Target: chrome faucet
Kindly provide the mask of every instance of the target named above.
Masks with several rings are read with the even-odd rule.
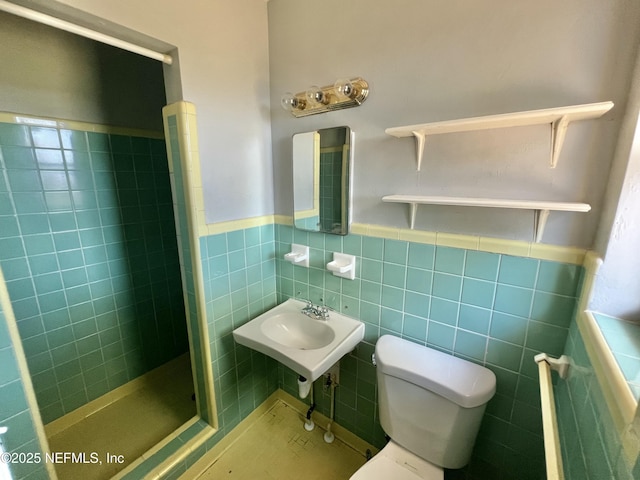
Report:
[[[325,321],[329,319],[329,309],[325,306],[315,306],[312,302],[307,300],[307,305],[302,309],[302,313],[314,319],[325,320]]]

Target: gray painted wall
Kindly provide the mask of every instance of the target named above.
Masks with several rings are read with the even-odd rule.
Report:
[[[265,0],[210,0],[186,4],[172,0],[155,0],[151,9],[148,2],[121,0],[98,2],[94,0],[64,0],[60,2],[46,0],[47,7],[65,11],[65,6],[79,9],[85,18],[91,14],[139,33],[143,45],[147,45],[149,36],[175,46],[179,55],[182,99],[194,103],[198,113],[199,150],[203,182],[207,223],[248,218],[273,213],[273,171],[271,157],[271,137],[269,115],[269,72],[267,8]],[[105,30],[112,28],[108,23]]]
[[[354,222],[408,227],[408,207],[380,202],[382,196],[390,194],[421,194],[578,201],[590,203],[594,209],[589,214],[551,213],[543,243],[591,247],[596,232],[613,151],[627,95],[639,31],[640,6],[637,2],[586,0],[520,2],[493,0],[481,2],[404,0],[373,3],[363,0],[270,0],[269,5],[271,104],[277,106],[281,93],[302,91],[311,85],[327,85],[344,76],[363,76],[370,84],[371,94],[362,107],[297,119],[280,108],[271,109],[276,213],[288,214],[291,210],[291,137],[294,133],[347,124],[355,130]],[[436,136],[428,140],[421,173],[416,172],[413,139],[396,139],[383,133],[387,127],[602,101],[613,100],[617,106],[602,119],[571,124],[557,169],[549,169],[549,129],[546,125]],[[532,240],[533,212],[451,207],[420,207],[416,225],[418,229],[524,240]]]
[[[152,15],[144,4],[126,1],[66,0],[46,3],[48,8],[69,7],[80,9],[85,17],[96,16],[139,33],[145,46],[151,37],[176,46],[180,59],[182,98],[194,102],[198,110],[199,134],[207,222],[216,222],[272,213],[292,214],[291,138],[294,133],[347,124],[355,130],[354,222],[407,227],[407,207],[380,202],[382,195],[400,193],[509,197],[589,202],[594,209],[588,214],[551,213],[543,243],[592,247],[606,195],[614,195],[613,206],[605,214],[604,229],[613,224],[621,183],[605,192],[626,101],[639,37],[640,3],[627,0],[584,0],[516,2],[505,0],[467,1],[403,0],[373,3],[362,0],[270,0],[267,7],[264,0],[216,1],[192,4],[188,9],[170,0],[157,1]],[[383,133],[386,127],[609,100],[617,104],[603,119],[572,124],[557,169],[548,169],[549,131],[547,127],[527,127],[433,137],[428,146],[422,172],[416,173],[412,139],[395,139]],[[421,229],[527,240],[532,238],[532,213],[444,207],[421,207],[416,225]],[[348,75],[361,75],[371,83],[371,97],[360,108],[296,119],[277,107],[282,92],[303,90],[314,84],[324,85]],[[597,248],[603,254],[609,237],[602,233]],[[608,278],[615,282],[619,267],[612,267]]]
[[[0,70],[0,111],[4,111],[126,127],[163,131],[161,108],[165,105],[163,73],[161,63],[0,11],[0,61],[3,66]]]

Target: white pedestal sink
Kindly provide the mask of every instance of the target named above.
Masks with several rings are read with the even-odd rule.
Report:
[[[343,315],[337,312],[331,311],[327,320],[311,318],[302,313],[305,303],[294,299],[290,299],[232,331],[234,340],[238,343],[256,350],[273,358],[309,380],[314,381],[349,352],[363,339],[365,328],[362,322]]]

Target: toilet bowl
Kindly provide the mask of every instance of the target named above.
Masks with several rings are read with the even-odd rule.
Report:
[[[352,476],[350,480],[444,480],[444,468],[453,469],[461,468],[468,463],[487,403],[495,393],[496,378],[492,371],[479,365],[394,336],[384,335],[376,342],[375,357],[377,367],[378,401],[380,424],[390,440],[384,448]]]
[[[387,444],[381,451],[370,460],[353,475],[349,480],[444,480],[444,474],[443,469],[432,464],[403,448],[391,440]]]

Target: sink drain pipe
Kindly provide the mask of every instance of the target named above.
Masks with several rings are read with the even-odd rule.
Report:
[[[304,377],[305,376],[300,375],[298,379],[299,397],[302,399],[306,398],[309,395],[312,384],[312,382]]]
[[[310,407],[307,412],[304,427],[306,431],[311,431],[315,428],[315,424],[311,418],[312,413],[315,408],[314,395],[313,382],[309,380],[302,376],[300,376],[298,381],[300,390],[299,394],[301,398],[305,398],[308,395],[310,398]]]

